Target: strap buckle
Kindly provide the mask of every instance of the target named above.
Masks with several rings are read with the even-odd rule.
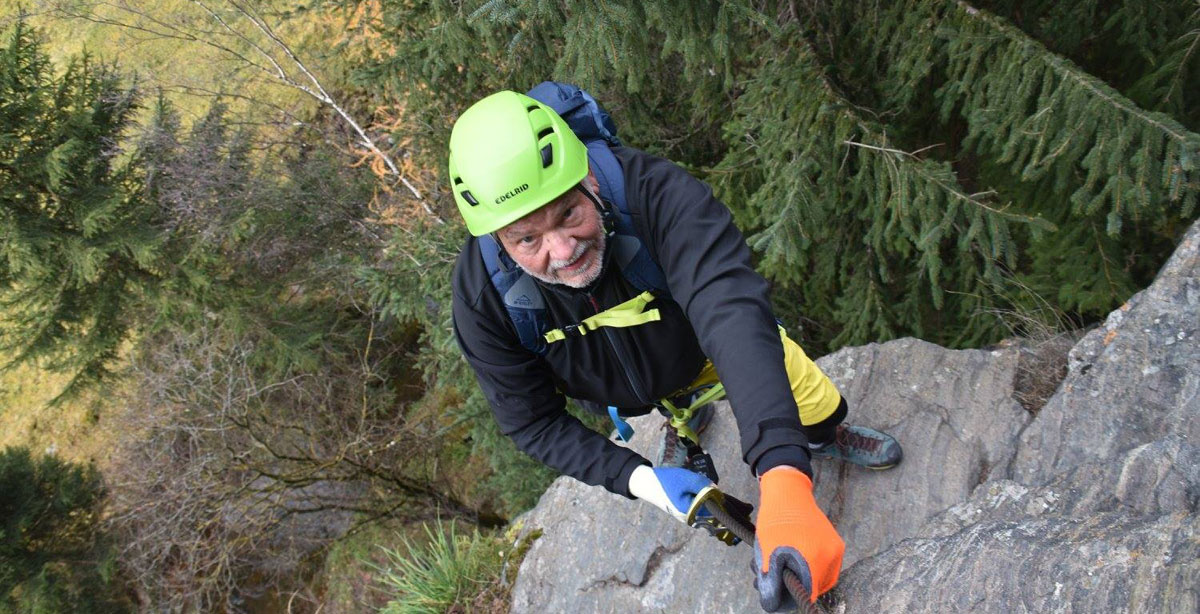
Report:
[[[564,326],[560,329],[566,338],[581,338],[587,334],[587,327],[579,323],[571,324]]]

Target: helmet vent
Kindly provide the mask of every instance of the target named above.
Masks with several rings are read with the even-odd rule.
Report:
[[[553,153],[551,145],[547,145],[541,149],[541,155],[543,168],[547,168],[550,167],[553,161]]]
[[[476,206],[480,203],[473,196],[469,190],[465,190],[460,193],[465,200],[472,206]]]
[[[538,132],[537,138],[539,141],[547,136],[551,135],[555,132],[553,127],[548,127]]]

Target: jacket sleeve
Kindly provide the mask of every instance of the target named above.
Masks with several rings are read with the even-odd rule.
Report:
[[[629,476],[636,467],[649,462],[633,451],[615,444],[602,435],[590,429],[565,411],[565,396],[557,390],[547,365],[537,356],[521,347],[509,322],[486,317],[456,292],[453,301],[454,329],[459,346],[471,367],[490,405],[501,432],[512,439],[519,449],[540,462],[590,485],[599,485],[614,493],[632,498],[628,490]]]
[[[776,465],[789,464],[811,474],[809,456],[787,374],[778,324],[770,308],[767,283],[751,266],[750,252],[727,207],[715,198],[710,188],[670,161],[642,154],[635,185],[626,190],[630,196],[636,190],[645,206],[642,232],[650,238],[651,248],[666,277],[672,297],[684,310],[697,335],[702,349],[713,363],[733,407],[740,434],[743,459],[758,474]]]

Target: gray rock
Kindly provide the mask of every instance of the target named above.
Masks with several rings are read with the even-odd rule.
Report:
[[[1200,572],[1200,522],[1195,515],[1179,514],[1157,517],[1137,517],[1115,512],[1074,519],[1035,518],[1018,521],[981,520],[946,538],[906,540],[889,550],[885,555],[860,562],[841,576],[839,612],[896,612],[942,614],[948,612],[996,613],[1029,612],[1093,613],[1097,612],[1196,613]]]
[[[968,500],[951,507],[933,519],[920,533],[932,537],[948,536],[982,519],[1017,521],[1029,518],[1062,516],[1072,518],[1081,518],[1095,513],[1116,512],[1140,516],[1158,516],[1181,512],[1194,512],[1200,499],[1200,447],[1173,435],[1162,441],[1141,446],[1116,459],[1086,463],[1061,474],[1044,486],[1032,488],[1010,479],[993,480],[979,486]]]
[[[1196,612],[1200,606],[1200,521],[1195,514],[1200,474],[1200,448],[1175,436],[1129,451],[1118,459],[1084,464],[1062,474],[1041,488],[1031,488],[1009,479],[994,480],[978,487],[969,500],[950,508],[921,530],[930,537],[908,540],[845,571],[838,591],[839,603],[848,613],[874,608],[899,612]]]
[[[1091,332],[1070,352],[1070,372],[1058,392],[1041,411],[1037,420],[1021,437],[1015,464],[1015,477],[1024,483],[1039,484],[1084,461],[1107,458],[1175,432],[1196,441],[1200,434],[1200,422],[1195,419],[1200,408],[1200,256],[1200,226],[1193,226],[1152,285],[1130,299],[1125,305],[1111,313],[1104,324]]]
[[[948,509],[919,531],[925,538],[906,541],[845,571],[839,593],[847,612],[871,607],[904,612],[1200,612],[1200,525],[1195,514],[1200,497],[1200,400],[1200,351],[1195,338],[1200,322],[1200,225],[1194,225],[1155,281],[1082,339],[1069,353],[1069,372],[1056,393],[1020,437],[1011,475],[982,484],[969,499]]]
[[[1046,394],[1029,395],[1030,384],[1051,391],[1058,376],[1021,372],[1029,353],[1019,344],[991,350],[953,351],[910,339],[846,349],[818,361],[851,403],[850,421],[888,430],[902,440],[906,457],[901,467],[880,473],[815,460],[817,498],[849,545],[839,587],[823,603],[834,612],[1200,612],[1200,396],[1200,223],[1191,229],[1156,281],[1074,345],[1065,359],[1067,376],[1039,410]],[[666,517],[648,505],[615,497],[564,478],[556,482],[526,519],[527,527],[545,531],[524,560],[514,591],[512,612],[758,612],[747,546],[729,548]],[[734,422],[727,406],[719,412],[704,440],[722,472],[722,489],[748,501],[757,502],[756,484],[740,461]],[[660,417],[637,420],[634,448],[650,456],[660,435]],[[1046,361],[1058,372],[1064,359]]]
[[[1013,455],[1011,443],[1030,418],[1011,395],[1019,357],[1017,349],[951,351],[917,339],[902,340],[842,350],[816,361],[847,399],[851,411],[846,421],[882,429],[900,439],[906,455],[900,467],[876,472],[822,459],[813,459],[817,500],[847,542],[846,567],[911,535],[935,514],[965,499],[977,486],[996,474],[1005,476]]]

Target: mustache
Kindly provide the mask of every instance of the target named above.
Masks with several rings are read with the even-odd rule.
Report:
[[[572,254],[569,258],[562,260],[551,260],[548,266],[547,273],[552,274],[556,272],[560,269],[574,264],[582,257],[585,252],[595,244],[595,240],[588,240],[584,241],[580,241]]]

